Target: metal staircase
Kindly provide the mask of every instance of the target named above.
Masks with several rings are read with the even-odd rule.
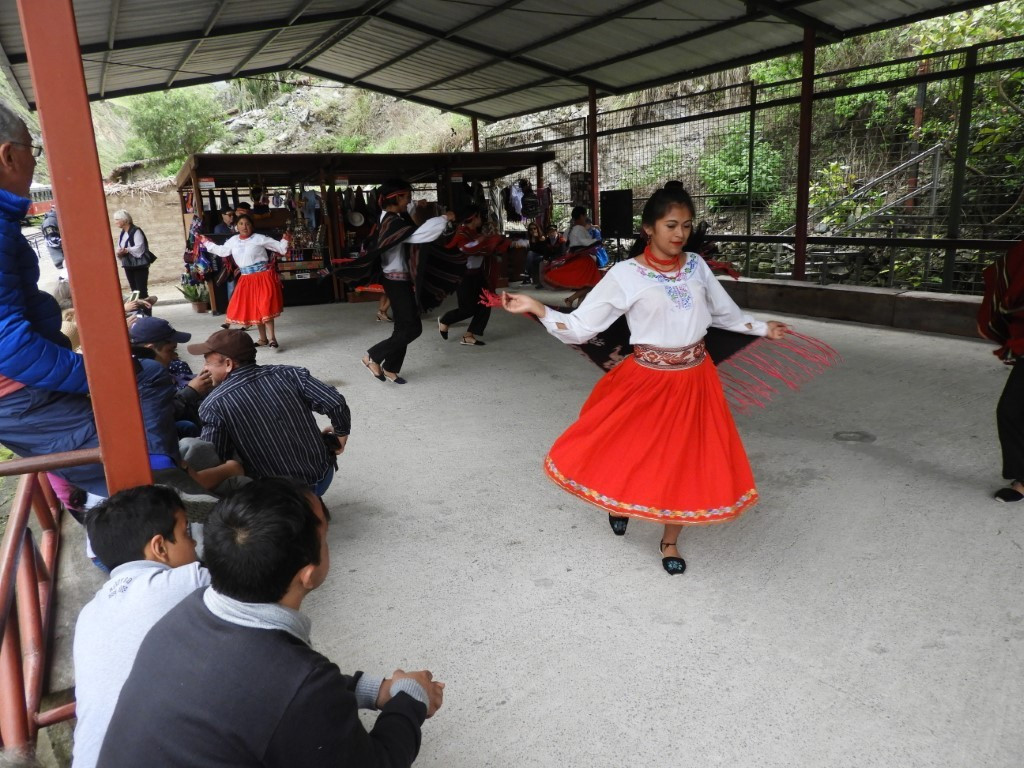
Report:
[[[808,218],[808,231],[816,235],[838,237],[894,237],[899,236],[932,237],[942,222],[938,205],[942,168],[942,144],[936,144],[909,159],[826,206],[810,210]],[[805,279],[823,284],[852,280],[860,283],[859,273],[865,261],[876,248],[848,246],[817,246],[808,249],[805,266]],[[793,262],[794,246],[781,243],[775,250],[776,276],[787,277]],[[867,205],[859,207],[842,223],[829,222],[836,213],[856,204],[863,200]],[[792,236],[797,231],[795,225],[778,234]]]

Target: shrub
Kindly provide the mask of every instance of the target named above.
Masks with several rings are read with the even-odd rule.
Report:
[[[709,197],[707,203],[710,210],[746,204],[747,195],[749,163],[748,132],[742,124],[734,124],[722,135],[719,148],[702,156],[698,164],[698,175]],[[764,206],[778,193],[783,160],[782,152],[760,138],[755,138],[753,150],[754,160],[754,171],[752,189],[752,205]]]

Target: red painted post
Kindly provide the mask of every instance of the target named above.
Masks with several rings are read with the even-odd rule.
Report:
[[[811,130],[812,126],[815,59],[815,30],[811,27],[806,27],[804,33],[798,150],[795,223],[795,252],[792,279],[803,280],[805,276],[806,253],[807,249],[811,152]]]
[[[124,315],[82,65],[72,0],[17,0],[55,197],[76,202],[61,208],[61,228],[78,324],[86,356],[86,367],[109,491],[152,482]]]

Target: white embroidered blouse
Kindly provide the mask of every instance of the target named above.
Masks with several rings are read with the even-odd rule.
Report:
[[[242,268],[268,262],[267,248],[283,255],[287,253],[290,247],[287,242],[278,241],[266,236],[258,234],[253,234],[243,240],[239,235],[235,235],[228,239],[222,246],[208,240],[202,246],[208,251],[216,255],[223,257],[231,256],[237,267]]]
[[[743,312],[728,295],[701,256],[690,252],[681,270],[675,275],[664,275],[630,259],[614,265],[574,312],[568,314],[548,309],[541,322],[551,334],[565,343],[578,344],[587,341],[610,326],[620,316],[625,314],[631,331],[630,342],[665,348],[679,348],[693,344],[704,337],[709,326],[760,336],[766,335],[768,325]]]

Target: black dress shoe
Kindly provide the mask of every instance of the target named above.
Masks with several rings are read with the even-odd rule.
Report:
[[[998,490],[994,495],[995,499],[1002,502],[1016,502],[1024,500],[1024,494],[1011,487],[1006,487]]]
[[[663,568],[671,575],[680,575],[686,570],[686,564],[683,558],[674,556],[662,557]],[[665,548],[669,546],[674,546],[674,543],[661,542],[661,551],[664,552]]]
[[[623,536],[626,532],[629,520],[629,517],[620,517],[609,514],[608,517],[610,526],[616,536]]]

